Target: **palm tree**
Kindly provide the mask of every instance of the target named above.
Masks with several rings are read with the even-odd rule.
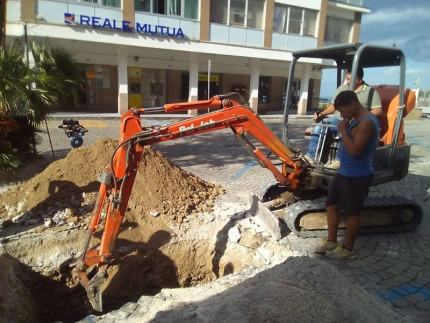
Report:
[[[16,49],[13,45],[6,51],[0,51],[0,112],[5,113],[19,125],[20,130],[8,139],[15,141],[11,144],[20,151],[36,153],[36,134],[37,128],[49,115],[53,111],[53,107],[60,98],[70,95],[75,89],[83,85],[82,77],[72,56],[69,52],[61,48],[49,47],[45,44],[33,42],[30,47],[31,53],[34,60],[31,64],[26,62],[24,53]],[[5,139],[0,135],[0,141]]]

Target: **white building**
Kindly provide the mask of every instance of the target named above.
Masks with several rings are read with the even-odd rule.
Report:
[[[167,103],[205,99],[213,95],[234,91],[242,93],[252,108],[260,113],[281,109],[291,58],[291,51],[338,43],[359,41],[362,14],[371,11],[362,6],[361,0],[304,0],[137,0],[7,0],[6,9],[6,43],[31,41],[35,39],[48,39],[51,44],[68,49],[80,65],[87,80],[86,91],[61,101],[61,108],[69,111],[114,112],[123,113],[131,106],[160,106]],[[321,62],[316,60],[298,64],[294,85],[300,93],[298,113],[304,114],[311,105],[312,98],[318,97],[321,77]]]

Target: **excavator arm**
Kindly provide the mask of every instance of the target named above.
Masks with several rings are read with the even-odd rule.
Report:
[[[269,169],[279,183],[293,191],[298,189],[304,182],[303,178],[307,171],[307,162],[302,157],[299,149],[288,141],[284,143],[273,134],[256,114],[250,109],[229,98],[232,94],[221,96],[215,96],[209,100],[172,104],[168,104],[160,108],[132,108],[122,116],[119,143],[112,156],[111,161],[99,178],[101,183],[91,222],[88,228],[88,235],[82,256],[77,262],[78,277],[81,283],[85,288],[90,301],[95,310],[102,311],[101,287],[107,276],[106,270],[111,259],[121,223],[125,214],[128,202],[142,155],[145,146],[169,140],[216,131],[221,129],[230,128],[240,142],[254,157],[260,165]],[[215,111],[165,126],[157,127],[141,127],[141,114],[184,111],[191,109],[210,109]],[[266,148],[283,163],[280,171],[260,148],[255,147],[247,137],[249,135]],[[102,230],[102,237],[99,245],[91,246],[94,234],[98,230]],[[97,272],[90,278],[87,271]]]

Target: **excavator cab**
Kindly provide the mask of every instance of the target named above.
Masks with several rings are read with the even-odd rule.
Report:
[[[405,140],[403,118],[415,108],[415,93],[409,89],[405,89],[405,58],[403,52],[395,47],[385,47],[359,43],[352,43],[298,51],[292,53],[293,57],[288,78],[287,98],[290,98],[291,83],[294,78],[295,68],[299,60],[316,61],[319,67],[323,66],[337,69],[337,87],[340,86],[342,70],[351,69],[351,80],[356,80],[358,68],[389,67],[396,67],[400,70],[398,84],[373,86],[381,98],[383,114],[378,117],[381,125],[379,146],[376,152],[373,163],[375,172],[371,186],[374,186],[402,179],[408,173],[410,153],[410,147]],[[409,231],[418,226],[422,219],[422,210],[412,201],[403,200],[400,196],[381,200],[368,198],[363,212],[361,233],[383,233]],[[319,236],[324,224],[318,210],[324,213],[324,205],[310,205],[297,206],[295,211],[287,210],[285,217],[285,221],[290,229],[300,236],[305,237]],[[322,167],[314,170],[315,187],[327,190],[334,176],[323,176],[328,172]],[[283,129],[282,134],[283,140],[287,140],[288,132],[288,119],[290,102],[286,102],[284,109]],[[354,90],[354,85],[352,81],[349,89]],[[306,207],[313,210],[306,211]]]
[[[410,151],[410,146],[405,143],[405,136],[403,132],[403,118],[415,107],[415,92],[405,88],[405,58],[403,52],[395,47],[385,47],[359,43],[352,43],[292,52],[293,57],[288,78],[287,98],[291,97],[290,93],[297,63],[301,60],[311,59],[320,63],[318,67],[325,66],[337,69],[337,86],[341,85],[342,70],[351,69],[351,79],[355,80],[359,66],[363,68],[397,66],[400,70],[398,83],[394,85],[385,85],[373,86],[381,97],[383,113],[379,118],[381,126],[380,135],[380,146],[377,150],[374,161],[375,174],[372,186],[400,179],[407,175],[408,170]],[[288,121],[290,102],[286,102],[284,106],[283,140],[286,140],[288,132]],[[354,90],[354,85],[351,81],[351,90]]]

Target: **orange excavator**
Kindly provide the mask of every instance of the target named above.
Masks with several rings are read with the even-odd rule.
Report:
[[[323,199],[336,172],[317,163],[311,165],[303,156],[302,151],[287,138],[289,99],[285,104],[282,141],[272,132],[252,109],[243,104],[240,96],[236,92],[223,95],[217,95],[208,100],[192,102],[169,104],[156,108],[132,108],[122,116],[119,142],[109,164],[99,178],[101,184],[88,231],[88,236],[82,255],[76,264],[80,282],[87,292],[88,297],[95,310],[102,311],[102,294],[101,287],[107,277],[107,268],[110,263],[121,223],[124,217],[136,174],[144,148],[156,143],[230,128],[237,139],[261,166],[270,169],[276,180],[261,197],[263,207],[273,200],[272,207],[284,208],[284,220],[291,231],[302,237],[317,237],[326,234],[326,220]],[[335,60],[338,71],[352,67],[352,79],[356,74],[359,63],[362,67],[385,66],[400,66],[400,86],[381,86],[376,88],[383,102],[384,115],[381,120],[381,141],[374,160],[375,175],[373,186],[403,178],[408,172],[410,146],[406,144],[403,132],[403,118],[414,108],[415,100],[414,91],[404,90],[404,57],[400,49],[371,46],[357,43],[327,47],[306,51],[294,52],[290,72],[289,80],[293,79],[296,61],[302,58],[318,58]],[[422,220],[422,209],[412,201],[399,197],[387,199],[368,199],[363,214],[362,233],[412,231]],[[141,127],[141,114],[186,111],[191,109],[203,109],[210,112],[164,126]],[[100,244],[92,245],[93,235],[98,231],[102,232]],[[270,156],[254,145],[255,141],[270,151]],[[287,93],[286,99],[292,97]]]

